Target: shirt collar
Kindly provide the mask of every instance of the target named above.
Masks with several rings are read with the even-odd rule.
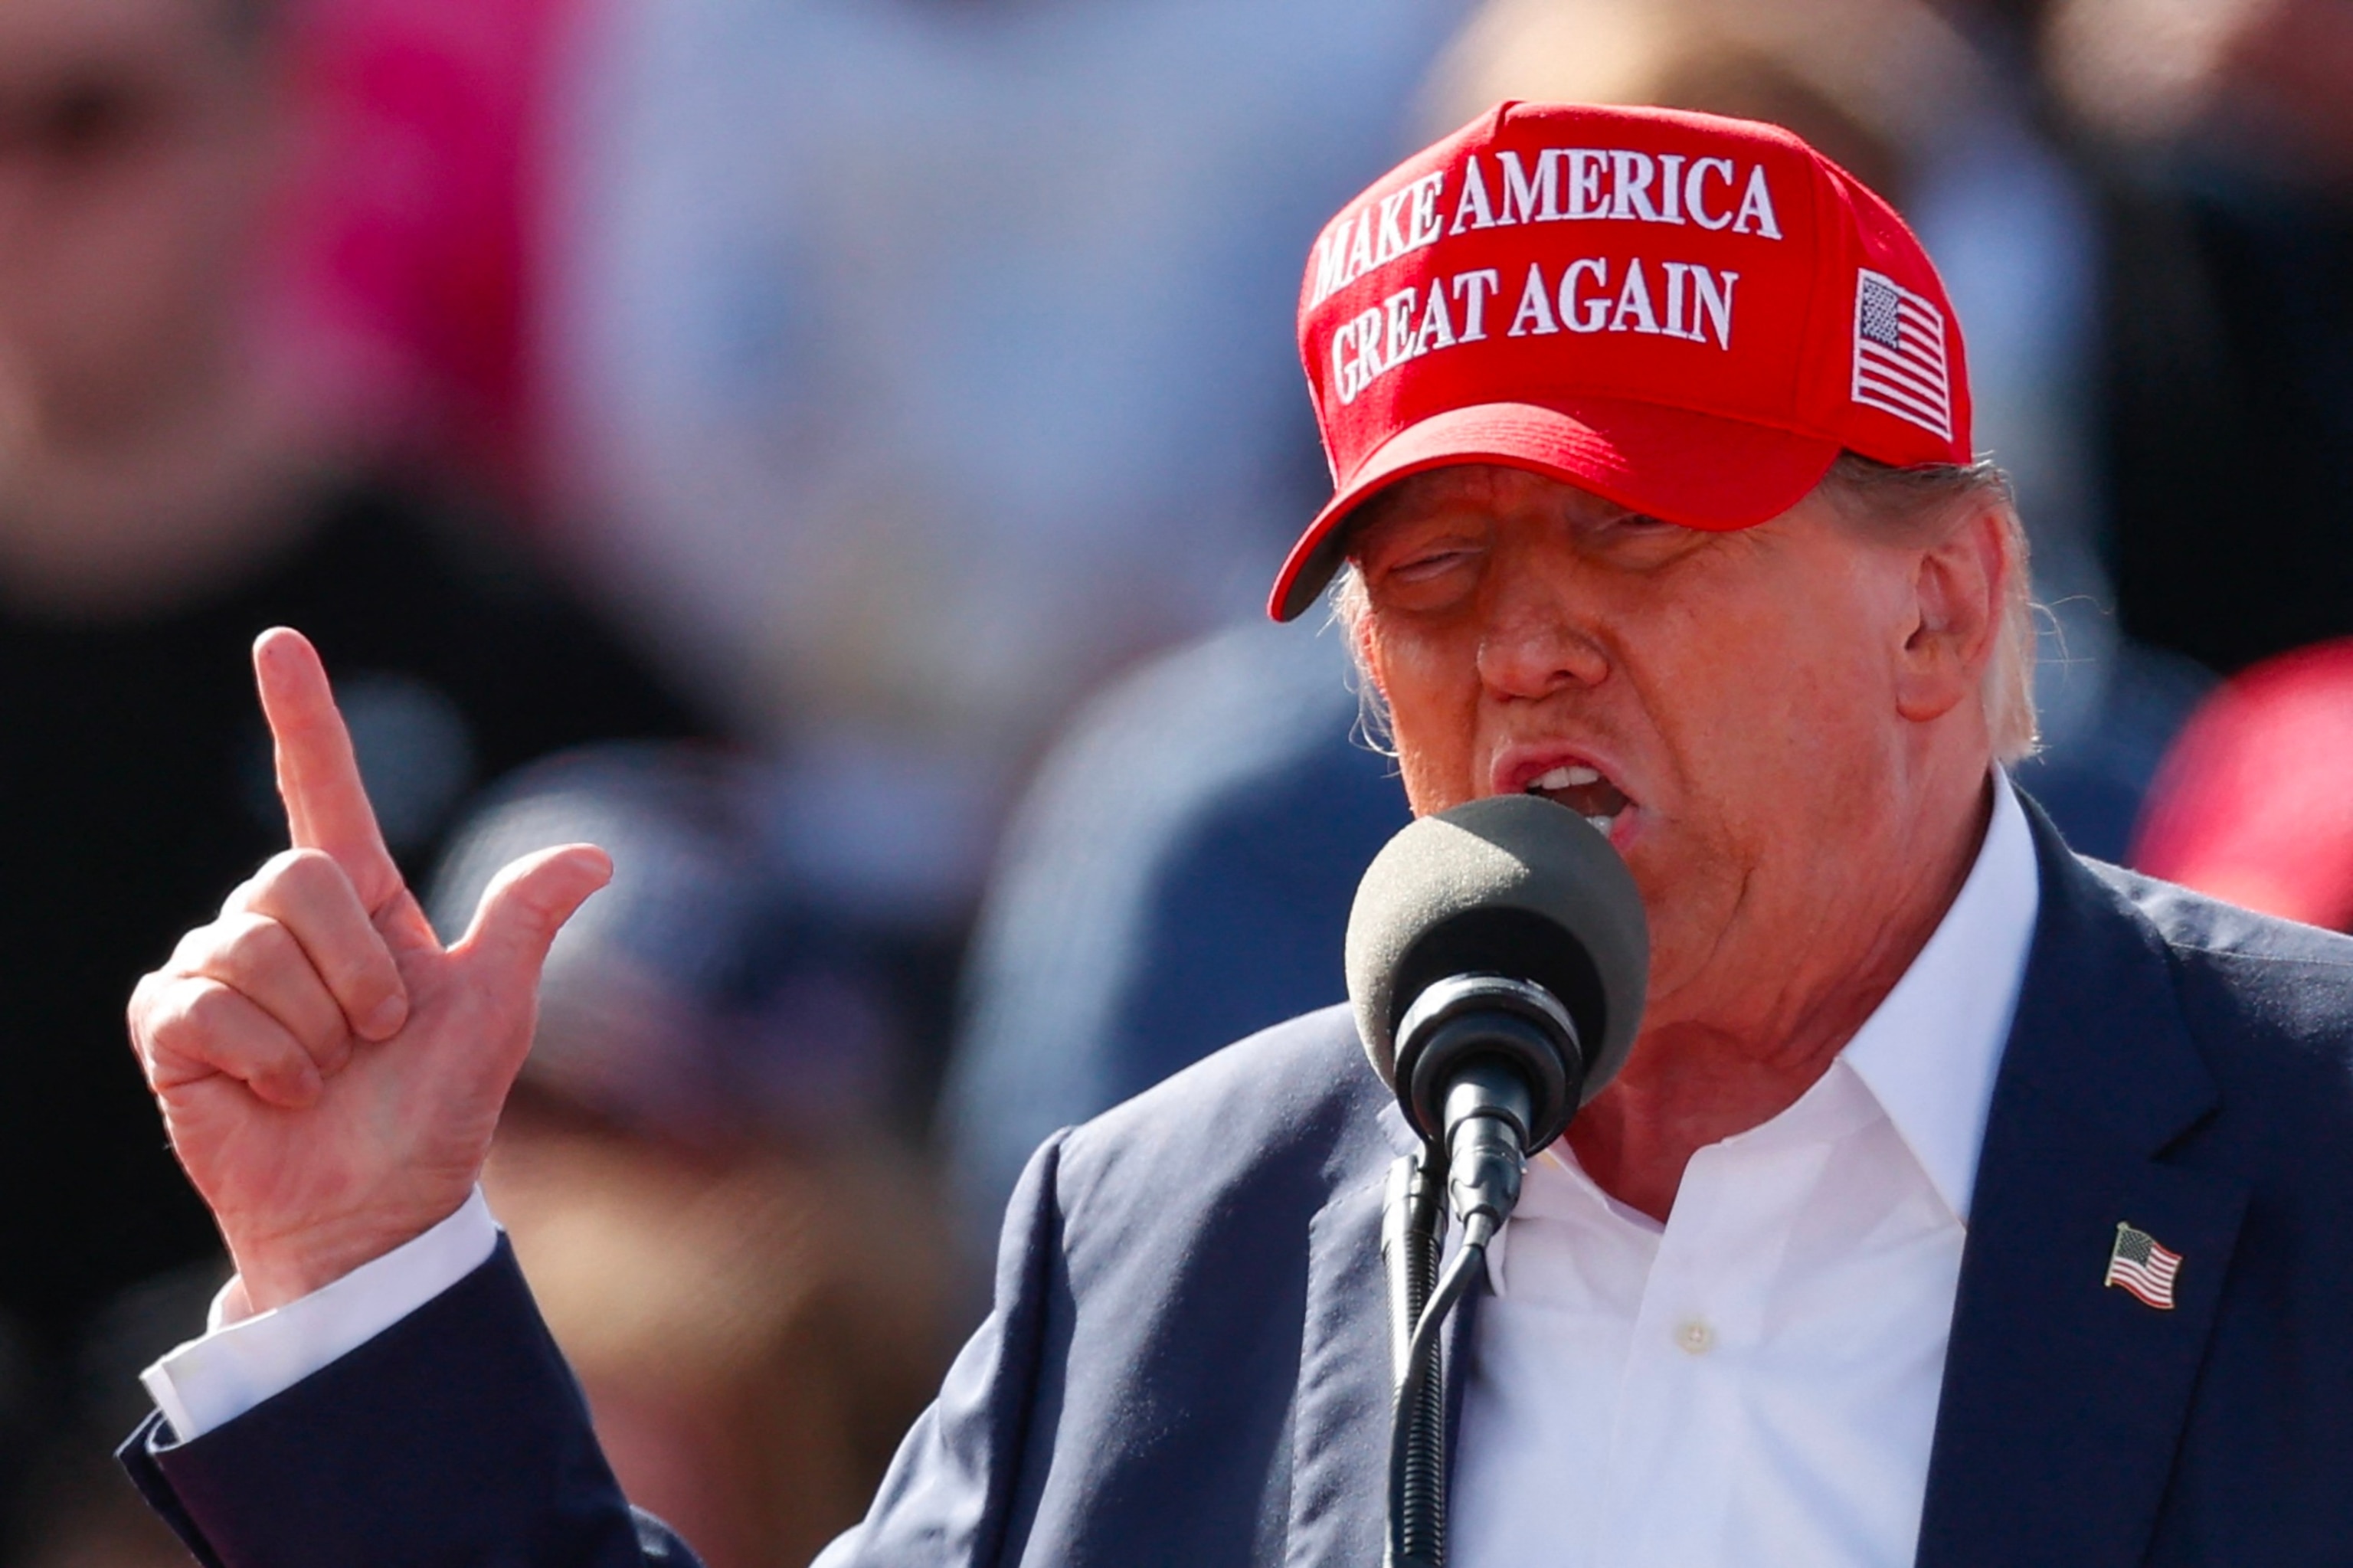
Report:
[[[1958,895],[1913,963],[1844,1048],[1840,1058],[1890,1121],[1954,1214],[1966,1221],[1994,1082],[2020,994],[2039,908],[2039,874],[2031,832],[2014,790],[2002,769],[1991,772],[1992,810],[1977,858]],[[1836,1064],[1825,1078],[1774,1119],[1736,1137],[1740,1139],[1848,1129],[1864,1111],[1860,1097],[1834,1081],[1843,1076]],[[1595,1199],[1622,1209],[1594,1187],[1560,1144],[1546,1154]],[[1556,1180],[1547,1174],[1540,1205],[1556,1202]]]
[[[1738,1139],[1837,1137],[1871,1118],[1874,1101],[1950,1212],[1966,1225],[1995,1079],[2021,991],[2040,905],[2039,872],[2031,828],[2005,772],[1991,771],[1992,809],[1982,844],[1963,886],[1926,944],[1821,1080],[1776,1118],[1735,1137]],[[1603,1192],[1559,1142],[1533,1162],[1518,1213],[1534,1218],[1562,1217],[1580,1205],[1597,1207],[1624,1224],[1656,1235],[1662,1226]],[[1508,1224],[1490,1245],[1487,1272],[1496,1295],[1507,1295]]]
[[[1992,770],[1992,811],[1978,855],[1957,896],[1918,956],[1846,1047],[1841,1057],[1863,1081],[1953,1213],[1966,1224],[1998,1068],[2013,1019],[2039,911],[2040,887],[2035,849],[2023,809],[2003,769]]]

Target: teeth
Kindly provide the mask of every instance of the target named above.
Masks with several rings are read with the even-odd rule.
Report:
[[[1609,834],[1614,821],[1612,817],[1602,815],[1593,815],[1584,819],[1606,838]]]
[[[1534,781],[1537,789],[1555,789],[1589,785],[1600,781],[1601,776],[1597,769],[1583,766],[1564,766],[1549,771]]]

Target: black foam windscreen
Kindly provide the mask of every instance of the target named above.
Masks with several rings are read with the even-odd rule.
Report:
[[[1417,995],[1431,982],[1460,973],[1499,974],[1541,986],[1561,1003],[1575,1022],[1588,1060],[1582,1099],[1589,1102],[1624,1064],[1641,1020],[1647,981],[1649,931],[1638,892],[1626,865],[1602,834],[1567,808],[1538,796],[1511,795],[1480,800],[1419,820],[1389,841],[1365,874],[1352,910],[1345,944],[1347,983],[1362,1041],[1377,1072],[1394,1086],[1397,1025]]]

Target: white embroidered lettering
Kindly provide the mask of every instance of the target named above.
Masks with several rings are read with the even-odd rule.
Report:
[[[1556,333],[1560,329],[1553,315],[1552,305],[1546,290],[1540,264],[1531,263],[1524,287],[1523,295],[1507,335],[1514,337],[1532,334],[1541,335]]]
[[[1368,209],[1357,215],[1349,246],[1348,259],[1343,283],[1355,281],[1371,270],[1375,265],[1371,244],[1372,215]]]
[[[1602,331],[1610,306],[1605,298],[1578,299],[1577,281],[1580,277],[1589,277],[1597,290],[1607,289],[1609,266],[1603,259],[1587,258],[1572,261],[1564,271],[1559,291],[1560,316],[1570,331],[1587,334]]]
[[[1418,296],[1416,288],[1409,287],[1390,295],[1383,301],[1387,327],[1383,358],[1387,366],[1395,366],[1414,355],[1414,308]]]
[[[1567,217],[1574,219],[1598,218],[1608,215],[1601,189],[1602,172],[1610,154],[1603,150],[1577,148],[1565,150],[1569,172]]]
[[[1653,334],[1659,332],[1641,259],[1637,258],[1630,262],[1609,323],[1611,332],[1633,331]]]
[[[1438,208],[1446,174],[1441,170],[1417,180],[1409,188],[1411,194],[1411,228],[1407,238],[1407,249],[1419,249],[1433,243],[1440,237],[1441,223]]]
[[[1536,153],[1536,169],[1533,177],[1525,171],[1516,152],[1504,151],[1495,154],[1504,179],[1504,212],[1495,219],[1498,225],[1552,220],[1562,217],[1557,205],[1558,163],[1562,150],[1549,149]]]
[[[1456,299],[1462,303],[1464,311],[1463,327],[1458,341],[1465,344],[1484,340],[1483,310],[1487,299],[1500,290],[1500,275],[1496,270],[1490,268],[1457,274],[1449,285]]]
[[[1672,261],[1662,262],[1667,280],[1667,291],[1664,334],[1681,338],[1693,336],[1684,326],[1684,315],[1686,293],[1686,277],[1693,270],[1693,264]]]
[[[1380,202],[1376,256],[1377,263],[1385,263],[1404,254],[1408,248],[1401,221],[1411,192],[1409,186],[1383,197]]]
[[[1746,188],[1732,228],[1735,233],[1751,232],[1752,219],[1756,225],[1753,231],[1767,238],[1778,240],[1782,237],[1776,217],[1766,179],[1764,167],[1760,164],[1752,169]]]
[[[1367,309],[1354,319],[1350,330],[1358,353],[1352,367],[1351,384],[1343,398],[1343,402],[1352,402],[1373,379],[1388,368],[1380,355],[1383,313],[1378,309]]]
[[[1611,153],[1614,184],[1609,215],[1616,219],[1636,218],[1649,223],[1662,221],[1649,194],[1656,170],[1651,157],[1638,151],[1618,150]]]
[[[1417,355],[1454,345],[1457,341],[1447,309],[1445,289],[1434,284],[1430,291],[1419,325],[1413,340],[1412,352]]]
[[[1729,186],[1735,179],[1736,168],[1728,159],[1710,157],[1694,160],[1685,178],[1683,205],[1692,222],[1712,231],[1724,229],[1731,220],[1730,215],[1711,217],[1704,203],[1705,177],[1711,170],[1719,172],[1725,184]]]
[[[1483,229],[1493,226],[1495,222],[1489,196],[1477,156],[1473,154],[1465,162],[1463,188],[1449,231],[1450,235],[1460,235],[1466,227]]]
[[[1705,324],[1713,323],[1718,345],[1728,352],[1732,316],[1733,291],[1739,274],[1728,270],[1721,274],[1722,288],[1716,286],[1717,276],[1704,267],[1693,267],[1692,276],[1694,293],[1692,340],[1697,342],[1706,342]]]
[[[1353,215],[1345,215],[1327,228],[1316,244],[1315,270],[1310,306],[1320,304],[1344,284],[1347,235],[1353,228]]]
[[[1681,170],[1687,158],[1683,154],[1662,154],[1659,157],[1661,213],[1660,221],[1680,225],[1684,222],[1682,210]]]
[[[1343,405],[1353,402],[1356,390],[1355,383],[1356,361],[1352,355],[1355,345],[1356,323],[1352,320],[1342,324],[1333,334],[1331,348],[1332,367],[1331,385]]]

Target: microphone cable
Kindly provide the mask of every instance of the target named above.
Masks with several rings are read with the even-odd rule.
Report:
[[[1451,1310],[1485,1265],[1486,1242],[1471,1238],[1466,1228],[1466,1238],[1421,1308],[1406,1351],[1405,1368],[1393,1407],[1389,1460],[1391,1539],[1389,1544],[1390,1568],[1444,1568],[1446,1485],[1444,1383],[1439,1372],[1439,1337]],[[1435,1237],[1423,1237],[1424,1244],[1434,1248]]]

